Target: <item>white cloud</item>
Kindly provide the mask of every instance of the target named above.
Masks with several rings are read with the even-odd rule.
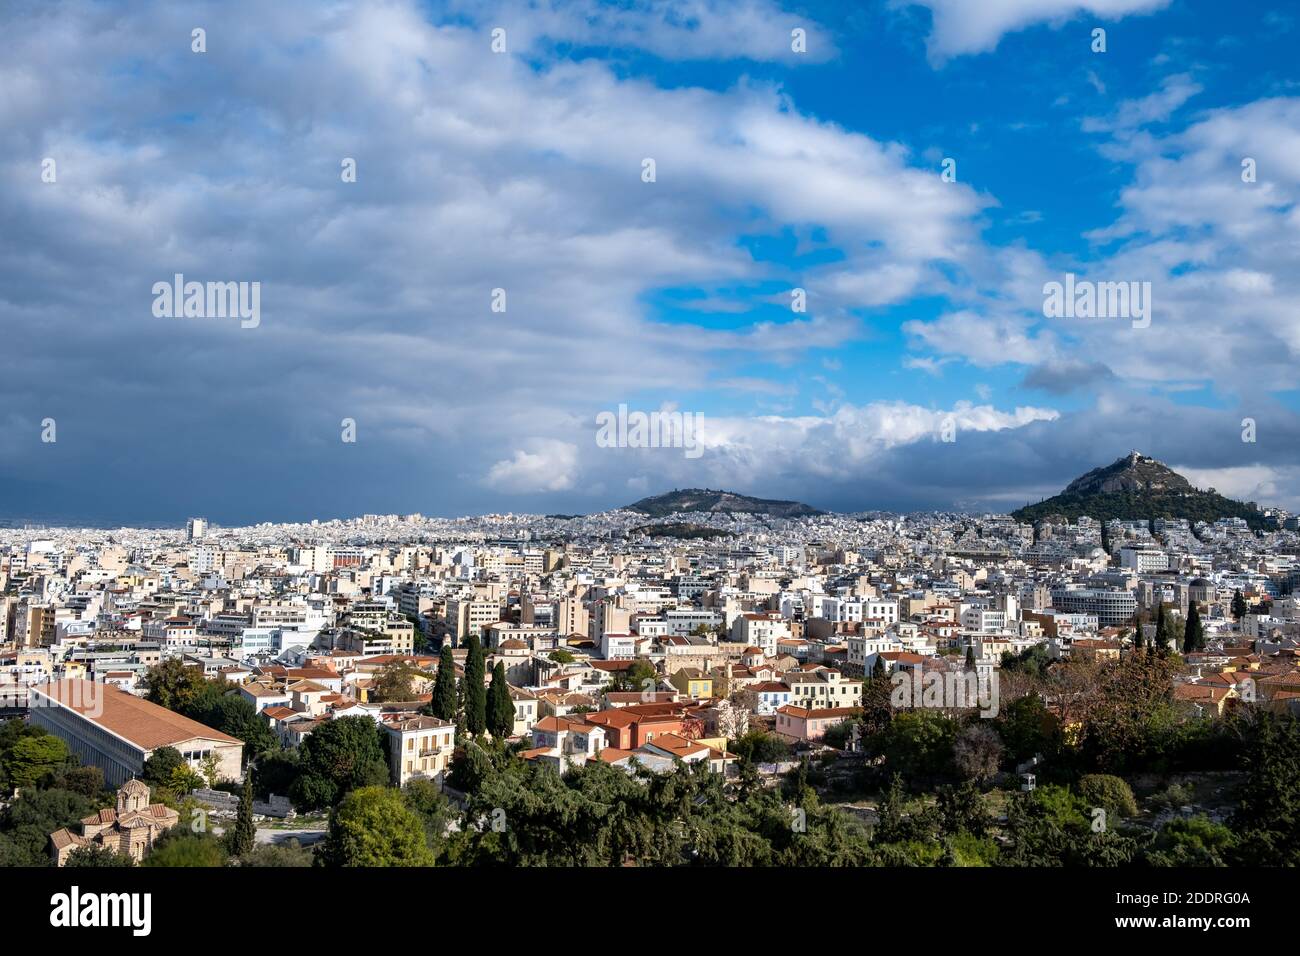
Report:
[[[531,451],[517,450],[512,458],[499,461],[491,467],[485,479],[486,484],[497,490],[514,493],[529,493],[562,491],[572,488],[576,479],[577,447],[571,443],[553,440],[534,440],[529,443]]]
[[[894,0],[895,5],[920,5],[929,8],[933,17],[933,28],[927,44],[931,58],[939,62],[960,55],[994,50],[1003,36],[1044,22],[1056,27],[1085,14],[1108,21],[1129,15],[1149,13],[1166,7],[1171,0],[978,0]],[[1082,50],[1088,50],[1086,35],[1080,41]]]

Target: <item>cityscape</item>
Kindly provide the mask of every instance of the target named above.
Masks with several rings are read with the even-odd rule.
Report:
[[[17,529],[0,532],[0,706],[4,706],[3,783],[17,795],[0,821],[0,862],[23,866],[662,866],[1171,866],[1294,865],[1296,846],[1273,781],[1293,759],[1300,702],[1300,519],[1282,510],[1248,506],[1247,517],[1114,519],[944,513],[826,513],[805,504],[688,488],[589,516],[489,515],[444,520],[411,513],[225,529],[196,516],[182,529]],[[1068,486],[1100,512],[1111,495],[1197,507],[1201,492],[1136,450]],[[26,800],[36,801],[49,832],[3,825]],[[662,795],[665,778],[696,797],[685,814]],[[600,809],[613,799],[625,808],[617,823]]]
[[[374,936],[375,923],[320,904],[384,890],[494,929],[505,911],[539,917],[641,919],[611,895],[624,890],[684,906],[691,919],[771,926],[762,905],[797,888],[806,904],[782,915],[919,929],[903,905],[941,909],[953,930],[1038,940],[1067,914],[1089,929],[1232,932],[1284,921],[1289,887],[1276,876],[1300,864],[1300,258],[1300,12],[1273,0],[559,0],[13,0],[0,11],[0,596],[0,867],[27,877],[5,912],[45,928],[179,940],[200,925],[196,901],[241,899],[238,915],[297,930],[304,917]],[[541,872],[560,868],[597,902],[553,905]]]

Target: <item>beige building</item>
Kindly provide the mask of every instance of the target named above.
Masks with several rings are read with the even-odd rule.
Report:
[[[391,778],[394,785],[400,787],[412,779],[425,778],[441,783],[451,761],[454,750],[455,725],[426,715],[385,722],[384,726],[389,738]]]

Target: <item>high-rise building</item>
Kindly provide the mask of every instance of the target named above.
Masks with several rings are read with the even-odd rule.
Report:
[[[201,518],[190,518],[187,522],[187,540],[191,542],[199,540],[205,536],[207,528],[207,523],[205,519]]]

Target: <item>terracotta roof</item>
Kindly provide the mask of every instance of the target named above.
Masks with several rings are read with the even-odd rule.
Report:
[[[65,679],[36,687],[32,690],[55,701],[84,718],[148,751],[198,738],[243,746],[241,741],[147,701],[111,687],[86,680]]]

